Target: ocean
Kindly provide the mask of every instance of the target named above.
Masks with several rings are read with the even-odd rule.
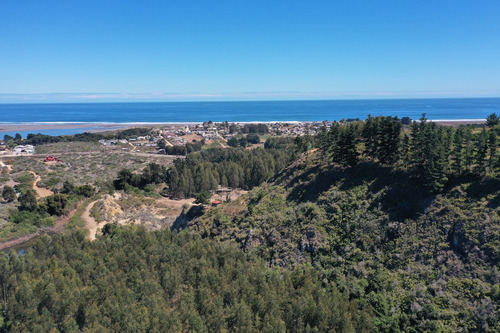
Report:
[[[409,117],[418,120],[424,112],[429,120],[483,120],[492,112],[500,113],[500,98],[456,98],[454,99],[406,99],[380,100],[323,100],[289,101],[201,102],[145,102],[123,103],[71,103],[37,104],[0,104],[0,124],[45,124],[104,123],[114,125],[133,123],[197,123],[211,120],[215,122],[227,121],[234,122],[314,121],[335,120],[354,118],[364,119],[370,114],[374,116],[382,115],[387,116]],[[79,133],[93,129],[91,125],[83,129],[53,129],[36,131],[50,135],[59,135]],[[0,137],[9,133],[0,131]]]

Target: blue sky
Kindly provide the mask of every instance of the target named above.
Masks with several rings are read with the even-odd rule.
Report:
[[[20,1],[0,0],[0,103],[19,102],[221,100],[326,99],[442,97],[500,97],[500,1],[403,1],[290,1],[105,1]]]

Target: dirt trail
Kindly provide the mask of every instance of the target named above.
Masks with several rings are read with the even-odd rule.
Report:
[[[69,212],[67,216],[62,216],[56,223],[53,227],[43,227],[39,229],[34,233],[22,236],[18,238],[1,243],[0,244],[0,251],[6,249],[18,246],[31,240],[43,234],[48,233],[50,234],[55,233],[63,233],[65,230],[65,226],[69,221],[72,217],[76,211],[76,208]]]
[[[37,184],[41,179],[42,178],[35,173],[36,172],[30,171],[30,173],[34,175],[35,179],[33,183],[33,188],[36,192],[38,196],[42,198],[50,196],[54,194],[53,192],[47,189],[43,188],[37,186]]]
[[[97,200],[90,203],[89,204],[84,211],[81,216],[81,218],[84,222],[85,228],[87,228],[89,232],[89,239],[91,240],[95,240],[97,232],[97,230],[102,228],[107,222],[105,222],[97,223],[94,218],[90,215],[90,212],[97,201]]]
[[[223,149],[224,148],[229,148],[229,147],[226,143],[226,139],[225,141],[224,137],[221,136],[219,132],[216,132],[217,136],[222,140],[219,142]]]

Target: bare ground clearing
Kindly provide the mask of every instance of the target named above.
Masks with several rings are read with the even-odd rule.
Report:
[[[35,177],[35,179],[33,183],[33,188],[36,192],[38,196],[42,198],[50,196],[54,194],[53,192],[45,188],[38,187],[37,183],[41,180],[41,177],[36,174],[36,173],[32,171],[28,171]]]
[[[180,137],[185,140],[189,143],[191,143],[195,141],[200,141],[204,138],[203,137],[197,134],[187,134],[183,136]]]

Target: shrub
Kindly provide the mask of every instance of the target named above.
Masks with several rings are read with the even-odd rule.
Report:
[[[15,190],[11,187],[7,185],[5,185],[2,192],[2,198],[7,202],[12,202],[16,199],[16,195]]]

